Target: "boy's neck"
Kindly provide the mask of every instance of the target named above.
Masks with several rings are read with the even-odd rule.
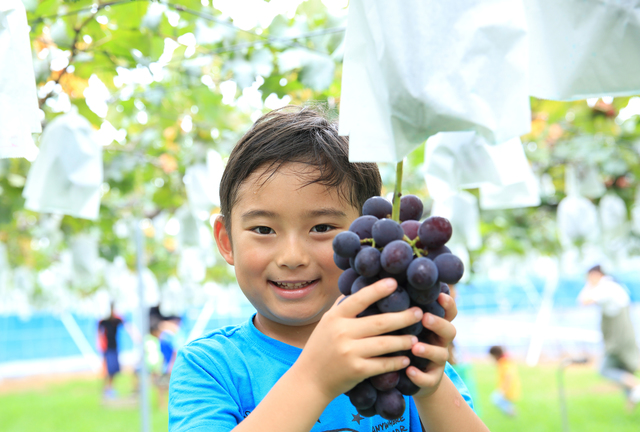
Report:
[[[258,312],[254,319],[254,324],[259,331],[265,335],[284,343],[303,349],[306,343],[317,324],[317,322],[303,326],[291,326],[280,324],[264,318]]]

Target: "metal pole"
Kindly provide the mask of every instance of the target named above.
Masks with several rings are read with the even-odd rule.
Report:
[[[150,418],[149,389],[149,379],[147,367],[145,359],[145,339],[149,331],[149,312],[145,304],[144,285],[142,272],[143,268],[143,243],[142,232],[139,219],[136,223],[135,237],[136,235],[137,261],[138,289],[139,309],[139,318],[141,333],[141,339],[138,343],[138,350],[140,361],[139,390],[140,399],[141,429],[142,432],[149,432]]]
[[[562,423],[562,428],[563,432],[570,432],[567,411],[566,402],[566,398],[564,390],[564,383],[563,381],[565,368],[572,362],[566,359],[562,361],[558,370],[558,387],[560,403],[560,407]]]

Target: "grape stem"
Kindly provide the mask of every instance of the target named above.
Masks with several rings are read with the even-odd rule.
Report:
[[[420,240],[419,237],[414,238],[416,239],[411,240],[406,234],[403,239],[406,242],[412,247],[414,254],[418,257],[422,257],[423,255],[422,254],[426,251],[421,249],[416,246],[417,242]]]
[[[375,248],[375,240],[372,238],[368,238],[366,239],[361,239],[360,242],[362,244],[371,244],[371,246]]]
[[[396,168],[396,180],[394,193],[393,200],[392,219],[397,222],[400,222],[400,199],[402,194],[401,192],[403,172],[403,159],[397,163]]]

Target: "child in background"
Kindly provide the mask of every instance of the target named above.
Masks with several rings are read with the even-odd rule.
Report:
[[[244,324],[219,329],[184,346],[179,352],[171,376],[169,403],[169,432],[206,431],[308,432],[392,430],[419,431],[488,431],[473,411],[466,387],[448,363],[448,346],[456,334],[451,321],[457,314],[454,301],[442,293],[438,300],[445,310],[445,319],[411,308],[405,311],[357,318],[368,306],[392,293],[398,286],[394,279],[383,279],[342,300],[336,283],[342,271],[334,264],[332,242],[336,234],[349,228],[352,221],[360,215],[364,200],[381,192],[381,178],[375,163],[349,163],[347,138],[339,136],[337,125],[313,109],[288,107],[264,115],[242,138],[231,153],[220,186],[221,214],[214,222],[214,236],[221,255],[235,269],[238,285],[258,312]],[[413,397],[405,396],[406,408],[401,419],[386,421],[379,416],[365,418],[354,409],[345,393],[366,378],[407,367],[410,354],[433,361],[424,371],[409,366],[407,375],[420,389]],[[422,344],[412,335],[386,335],[419,322],[437,335],[432,345]]]
[[[498,372],[498,388],[491,394],[491,401],[504,413],[509,416],[515,416],[516,414],[514,403],[519,398],[520,392],[520,381],[516,365],[500,346],[492,346],[489,351],[490,355],[496,360]]]

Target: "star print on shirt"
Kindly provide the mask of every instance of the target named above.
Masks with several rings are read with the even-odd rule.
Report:
[[[364,417],[360,416],[359,412],[358,414],[354,415],[352,413],[353,418],[352,421],[354,421],[358,423],[358,425],[360,425],[360,421],[364,419]]]

